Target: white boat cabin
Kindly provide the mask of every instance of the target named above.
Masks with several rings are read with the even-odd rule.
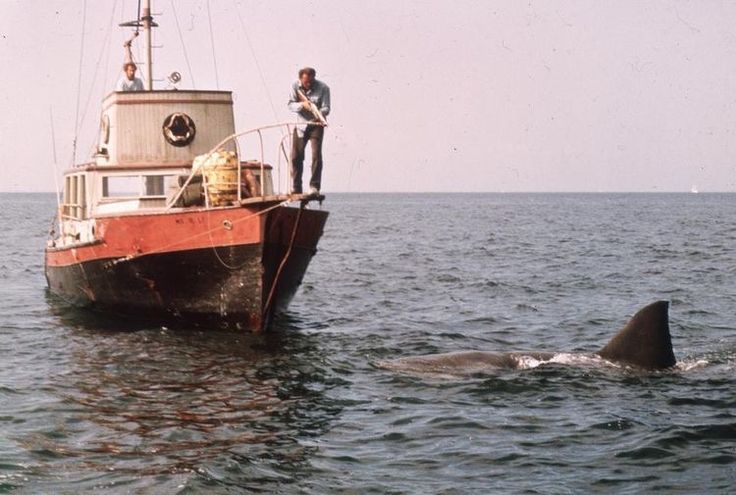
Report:
[[[232,93],[227,91],[166,90],[156,91],[113,92],[104,99],[98,144],[93,162],[76,166],[65,174],[61,209],[62,237],[74,242],[91,242],[93,230],[87,221],[97,216],[144,213],[168,208],[205,207],[206,201],[202,180],[188,180],[195,158],[207,154],[225,138],[235,133]],[[273,195],[273,184],[270,167],[254,160],[239,163],[240,173],[247,172],[249,180],[259,183],[257,190],[247,187],[244,174],[231,186],[239,192],[240,197]],[[237,160],[237,143],[232,139],[218,148]],[[171,201],[181,195],[176,204]],[[188,191],[181,191],[183,185]]]

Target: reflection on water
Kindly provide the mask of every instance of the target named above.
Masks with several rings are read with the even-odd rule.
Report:
[[[51,415],[63,411],[63,419],[55,421],[52,428],[16,439],[40,462],[43,472],[64,472],[78,488],[87,473],[110,472],[118,481],[132,482],[140,477],[191,473],[204,464],[242,470],[255,463],[262,479],[264,468],[275,477],[286,463],[291,477],[298,465],[304,463],[310,452],[295,441],[296,436],[319,434],[341,410],[334,405],[321,404],[326,386],[323,371],[319,368],[320,352],[309,336],[277,329],[262,335],[220,330],[151,328],[133,322],[111,321],[102,316],[69,308],[50,300],[60,327],[68,329],[64,339],[65,367],[57,367],[49,385],[64,404],[46,412]],[[240,472],[238,478],[241,484],[245,478]]]

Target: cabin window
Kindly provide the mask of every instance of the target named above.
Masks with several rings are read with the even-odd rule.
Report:
[[[71,181],[72,177],[70,176],[66,176],[65,178],[64,191],[63,198],[63,202],[65,206],[69,204],[70,203]],[[64,214],[68,214],[68,212],[64,210]]]
[[[165,197],[167,189],[175,182],[177,176],[171,175],[137,175],[133,176],[106,176],[102,178],[103,198],[135,198],[158,197]]]
[[[86,198],[86,175],[81,175],[77,177],[77,185],[76,206],[75,217],[82,220],[85,216]]]
[[[164,184],[164,176],[147,176],[144,178],[145,182],[145,196],[160,196],[165,195]]]
[[[66,176],[64,183],[64,188],[62,210],[62,216],[68,218],[72,216],[71,207],[71,199],[70,201],[71,190],[72,176]]]
[[[134,197],[139,197],[141,194],[141,176],[108,176],[103,178],[103,197],[111,198]]]
[[[65,177],[62,211],[62,215],[66,218],[85,219],[86,195],[86,175],[69,175]]]

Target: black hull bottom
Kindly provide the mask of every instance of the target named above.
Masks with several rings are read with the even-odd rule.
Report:
[[[285,310],[298,288],[315,250],[295,247],[287,254],[287,247],[280,245],[259,244],[201,249],[147,255],[125,260],[98,260],[61,267],[46,266],[46,276],[51,292],[72,304],[132,317],[164,321],[174,319],[195,323],[215,324],[219,327],[228,327],[261,330],[267,327],[275,313]],[[278,280],[274,288],[274,280],[278,274]]]

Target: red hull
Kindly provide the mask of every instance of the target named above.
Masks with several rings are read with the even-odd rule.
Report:
[[[171,317],[224,322],[233,326],[261,330],[267,327],[275,311],[285,309],[298,287],[319,241],[328,213],[324,211],[287,207],[275,202],[207,210],[199,209],[161,213],[124,215],[96,218],[95,242],[62,248],[48,248],[46,252],[46,275],[51,291],[71,302],[138,316],[167,318]]]

